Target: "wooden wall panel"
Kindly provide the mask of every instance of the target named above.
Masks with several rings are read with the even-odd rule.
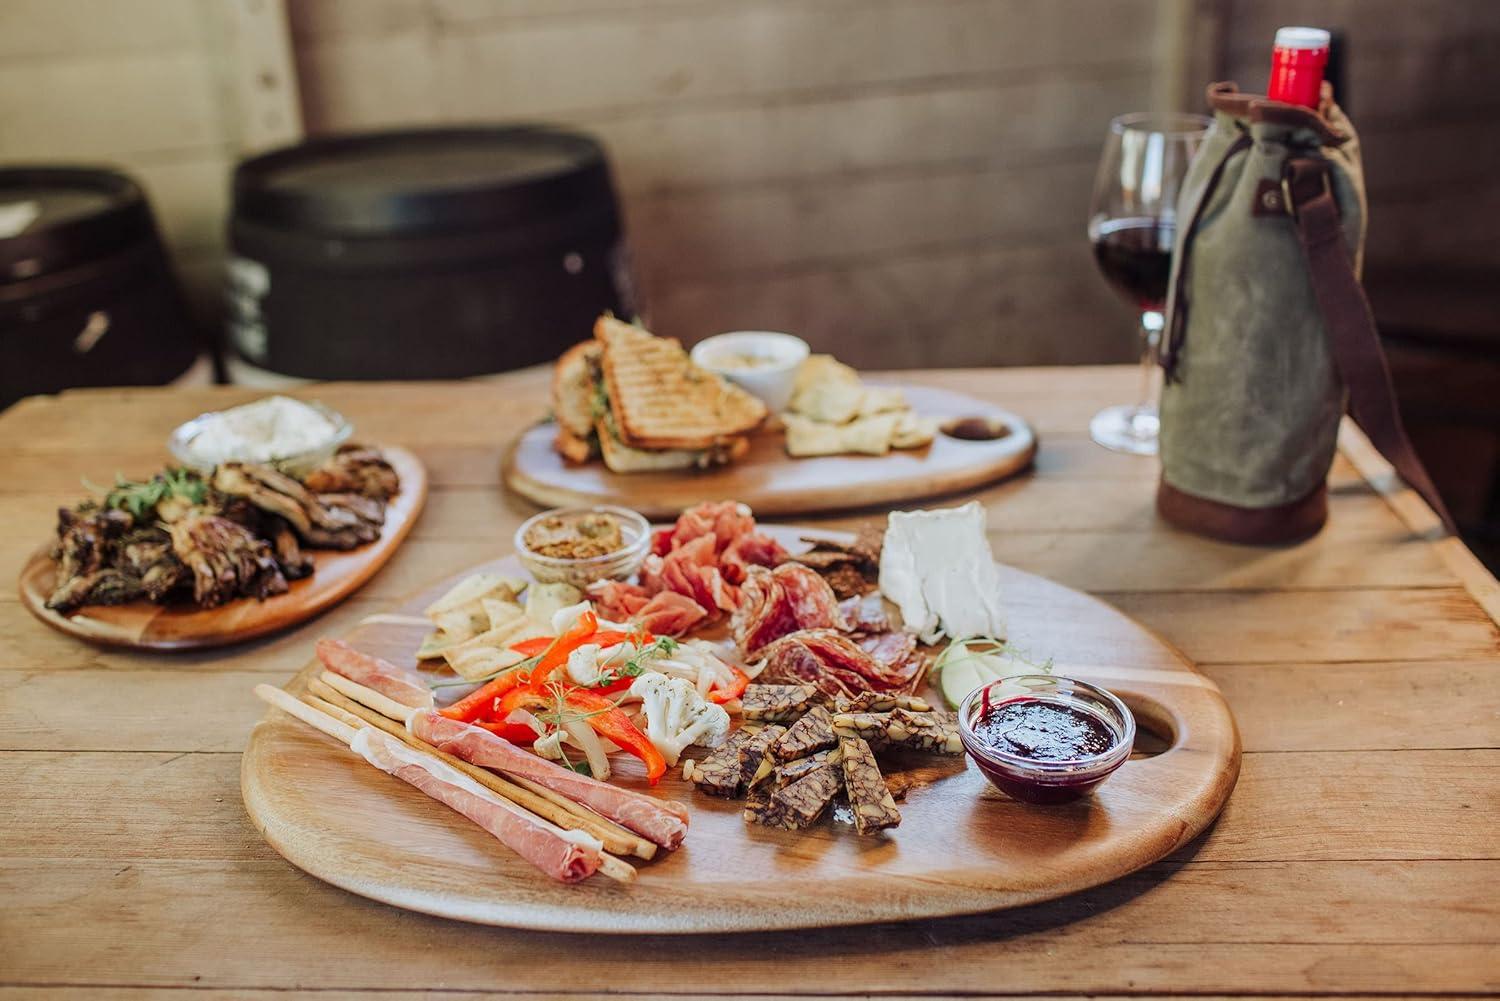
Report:
[[[691,340],[731,326],[793,329],[819,345],[871,366],[1119,360],[1132,356],[1130,319],[1104,289],[1082,243],[1087,200],[1101,137],[1111,114],[1151,103],[1163,0],[816,0],[617,0],[613,2],[316,0],[290,8],[308,128],[317,131],[417,123],[547,119],[597,134],[611,150],[650,320],[658,330]]]

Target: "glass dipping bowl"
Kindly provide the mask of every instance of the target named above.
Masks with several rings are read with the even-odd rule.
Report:
[[[1019,675],[1000,679],[970,692],[958,710],[959,736],[967,753],[994,786],[1015,799],[1038,804],[1054,804],[1075,800],[1092,791],[1131,756],[1137,727],[1132,713],[1118,697],[1103,688],[1070,678],[1048,675]],[[1072,759],[1038,760],[997,748],[976,734],[975,726],[985,708],[1019,700],[1039,701],[1081,710],[1103,725],[1114,741],[1104,752]]]
[[[315,446],[304,450],[266,458],[246,457],[237,459],[227,458],[220,461],[244,461],[271,465],[283,472],[296,477],[304,476],[327,461],[353,435],[353,425],[339,413],[317,401],[300,401],[321,414],[334,428],[330,435]],[[210,473],[217,463],[194,453],[194,441],[211,422],[221,419],[221,410],[202,414],[178,426],[170,435],[167,443],[170,451],[180,464],[202,473]]]
[[[542,512],[525,521],[517,530],[514,537],[515,550],[520,561],[537,581],[547,583],[567,583],[582,589],[599,580],[624,580],[637,572],[651,547],[651,525],[643,516],[629,509],[609,504],[558,508]],[[617,550],[587,559],[549,557],[531,550],[525,540],[528,531],[541,520],[552,517],[576,517],[591,514],[607,514],[619,520],[624,545]]]

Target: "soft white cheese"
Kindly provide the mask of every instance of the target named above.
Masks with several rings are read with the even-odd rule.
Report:
[[[339,430],[334,423],[319,410],[300,401],[281,396],[271,396],[248,404],[205,416],[201,428],[188,443],[188,450],[196,461],[209,465],[230,461],[267,462],[307,452],[328,444]]]
[[[943,634],[955,639],[970,636],[1005,637],[1005,619],[1001,603],[999,574],[986,539],[986,513],[976,501],[958,508],[890,513],[882,550],[879,583],[881,592],[899,607],[906,627],[917,633],[924,642],[935,643]]]

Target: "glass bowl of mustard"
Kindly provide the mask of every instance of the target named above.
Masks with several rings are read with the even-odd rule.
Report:
[[[533,516],[518,528],[514,540],[518,559],[537,581],[547,583],[567,583],[582,589],[597,581],[627,579],[638,571],[651,547],[651,526],[643,516],[627,508],[609,505],[595,505],[552,509]]]

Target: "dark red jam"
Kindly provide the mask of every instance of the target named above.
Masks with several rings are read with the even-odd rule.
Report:
[[[1100,715],[1084,707],[1056,699],[1024,696],[991,703],[986,700],[972,723],[973,735],[993,754],[1004,754],[1046,765],[1060,765],[1093,758],[1116,747],[1121,739],[1118,731]],[[999,757],[974,754],[974,761],[992,782],[1007,795],[1023,801],[1042,804],[1060,803],[1078,799],[1103,781],[1114,768],[1082,767],[1075,774],[1064,768],[1046,773],[1026,770]]]
[[[1113,730],[1097,715],[1078,706],[1039,698],[1021,697],[985,706],[974,723],[975,734],[985,743],[998,751],[1037,761],[1069,761],[1093,756],[1109,750],[1117,742]]]

